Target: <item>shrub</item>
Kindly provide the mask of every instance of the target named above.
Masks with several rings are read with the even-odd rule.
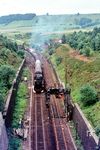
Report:
[[[49,50],[49,55],[52,55],[54,53],[54,49],[52,48],[50,49]]]
[[[97,136],[99,136],[100,138],[100,125],[98,125],[95,129]]]
[[[9,146],[8,150],[20,150],[21,148],[21,139],[18,138],[13,136],[9,141]]]
[[[57,65],[61,64],[62,60],[62,56],[61,58],[60,56],[56,58],[56,65]]]
[[[20,50],[16,53],[22,58],[24,58],[24,56],[25,52],[22,50]]]
[[[85,54],[88,58],[90,55],[90,51],[92,50],[88,47],[86,47],[85,50]]]
[[[8,89],[9,89],[12,82],[12,78],[13,79],[15,75],[15,71],[13,67],[8,65],[2,65],[0,68],[0,83],[3,82]]]
[[[83,85],[80,90],[80,99],[83,103],[84,106],[89,106],[95,103],[96,101],[97,103],[98,98],[97,97],[97,93],[94,87],[93,87],[88,84],[84,85]]]
[[[66,38],[65,34],[63,34],[61,40],[62,40],[62,44],[65,44],[66,42]]]

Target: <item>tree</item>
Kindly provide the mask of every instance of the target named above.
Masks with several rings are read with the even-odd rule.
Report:
[[[61,39],[63,44],[67,43],[66,42],[66,38],[65,34],[63,34],[62,39]]]
[[[85,50],[85,54],[88,58],[90,56],[91,48],[87,46],[86,46]]]
[[[99,32],[95,38],[95,47],[97,51],[100,50],[100,34]]]
[[[16,53],[22,58],[24,58],[25,52],[22,50],[20,50]]]
[[[6,87],[9,88],[11,84],[12,80],[13,76],[14,78],[15,72],[15,70],[11,67],[13,66],[6,65],[2,65],[0,68],[0,83],[3,82]]]
[[[83,103],[84,106],[89,106],[93,104],[98,101],[97,94],[97,93],[94,87],[93,87],[88,84],[84,85],[83,85],[80,90],[80,99]]]
[[[79,25],[83,27],[86,26],[87,26],[93,21],[89,18],[81,18],[79,21]]]

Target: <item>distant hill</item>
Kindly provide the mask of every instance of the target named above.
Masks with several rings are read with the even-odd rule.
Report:
[[[14,29],[17,29],[17,31],[21,31],[23,30],[27,32],[26,29],[27,31],[26,27],[28,27],[28,31],[32,29],[34,31],[32,32],[38,33],[36,32],[40,33],[57,32],[66,32],[66,30],[77,29],[93,29],[95,27],[100,27],[100,14],[73,14],[67,15],[69,14],[61,15],[44,15],[36,16],[35,12],[34,14],[20,14],[4,16],[0,17],[0,30],[4,29],[2,31],[10,29],[10,31]]]
[[[0,17],[0,24],[6,24],[6,25],[14,21],[27,20],[32,20],[35,15],[36,17],[36,14],[28,13],[30,14],[14,14],[6,16],[4,16]]]
[[[44,27],[48,26],[49,28],[47,29],[50,29],[51,27],[51,30],[53,26],[54,28],[53,27],[54,32],[56,30],[61,30],[59,31],[63,30],[77,28],[83,28],[91,26],[100,25],[100,14],[72,14],[70,15],[51,15],[37,16],[37,19],[35,16],[34,21],[34,25],[37,26],[35,25],[40,26],[46,26]]]
[[[51,38],[54,37],[58,38],[62,34],[67,34],[70,32],[83,30],[84,31],[90,31],[95,27],[100,27],[100,14],[74,14],[56,15],[52,15],[46,14],[48,15],[42,15],[38,16],[34,13],[35,14],[27,14],[23,15],[19,14],[6,16],[0,17],[0,33],[5,35],[9,37],[10,38],[14,38],[16,41],[16,37],[13,36],[16,34],[18,38],[18,34],[22,34],[22,35],[27,33],[32,34],[30,42],[28,38],[27,41],[25,38],[17,39],[17,43],[21,41],[21,44],[23,41],[24,40],[31,43],[39,44],[39,45],[45,41],[46,41]]]

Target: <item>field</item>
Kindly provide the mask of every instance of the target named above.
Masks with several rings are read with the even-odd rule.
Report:
[[[19,32],[23,34],[23,33],[32,32],[34,34],[41,33],[42,35],[53,34],[62,34],[68,32],[72,32],[74,30],[82,30],[82,29],[86,31],[87,30],[91,30],[96,26],[100,26],[100,14],[73,14],[71,15],[52,15],[36,16],[31,20],[26,20],[14,21],[7,24],[0,24],[0,31],[1,33],[10,34],[15,34],[19,33]]]

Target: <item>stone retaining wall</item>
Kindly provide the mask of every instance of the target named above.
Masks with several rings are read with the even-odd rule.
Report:
[[[6,130],[4,122],[1,111],[0,114],[0,150],[7,150],[8,148],[8,139]]]

